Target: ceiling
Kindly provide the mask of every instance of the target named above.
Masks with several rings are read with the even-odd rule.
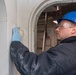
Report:
[[[53,18],[57,18],[61,17],[66,13],[70,11],[76,11],[76,3],[59,3],[61,4],[56,4],[48,7],[43,11],[40,17],[43,18],[45,15],[46,12],[48,16],[48,18],[52,17]],[[59,8],[59,10],[57,10],[57,5]]]

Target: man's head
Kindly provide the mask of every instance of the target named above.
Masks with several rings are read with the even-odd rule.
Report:
[[[58,21],[58,27],[56,29],[57,37],[58,39],[63,40],[67,38],[72,36],[76,36],[76,12],[75,11],[71,11],[73,12],[70,12],[66,14],[60,19],[56,20]]]

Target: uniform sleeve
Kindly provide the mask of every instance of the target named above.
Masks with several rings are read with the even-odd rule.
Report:
[[[11,58],[15,65],[17,69],[21,74],[22,75],[59,75],[61,71],[62,72],[62,70],[61,70],[59,65],[58,63],[60,60],[61,62],[64,61],[62,58],[64,57],[60,58],[60,57],[64,55],[61,55],[64,53],[60,54],[59,53],[59,52],[52,49],[50,49],[46,52],[41,53],[43,54],[37,55],[35,53],[29,52],[28,48],[21,43],[22,42],[15,41],[11,43],[10,48],[10,54]],[[59,63],[61,64],[63,63]]]

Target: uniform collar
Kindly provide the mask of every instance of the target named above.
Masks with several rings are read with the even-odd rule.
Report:
[[[72,37],[67,38],[61,41],[61,43],[65,43],[76,42],[76,36],[72,36]]]

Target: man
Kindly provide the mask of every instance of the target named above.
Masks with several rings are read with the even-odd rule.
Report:
[[[10,48],[10,52],[11,58],[14,63],[15,64],[17,69],[21,74],[22,75],[76,75],[76,11],[71,11],[73,12],[69,12],[62,17],[62,18],[57,20],[58,22],[58,27],[56,28],[57,38],[61,40],[60,44],[56,45],[55,47],[51,48],[47,51],[40,54],[41,55],[36,55],[35,53],[29,52],[28,48],[21,43],[20,40],[21,40],[20,35],[18,29],[18,27],[15,27],[13,30],[12,40]]]

